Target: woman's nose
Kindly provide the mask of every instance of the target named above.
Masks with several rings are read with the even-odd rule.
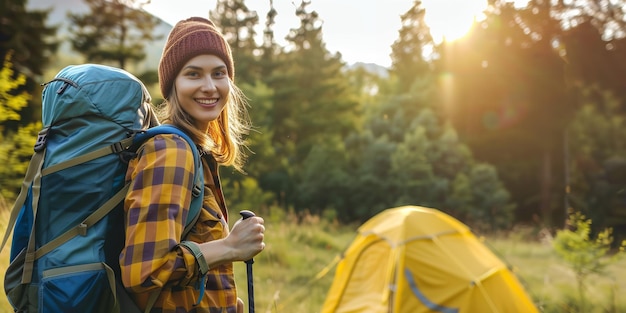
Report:
[[[205,91],[212,91],[216,90],[216,86],[211,77],[206,77],[203,82],[202,86],[202,90]]]

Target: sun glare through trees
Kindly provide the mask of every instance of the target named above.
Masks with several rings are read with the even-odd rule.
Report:
[[[480,21],[484,17],[483,12],[487,6],[487,0],[423,0],[422,4],[426,11],[425,20],[430,28],[431,34],[435,42],[448,41],[454,41],[466,35],[471,27],[474,21]],[[518,6],[522,6],[528,2],[527,0],[510,0]]]

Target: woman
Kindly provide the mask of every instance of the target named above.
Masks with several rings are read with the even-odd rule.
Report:
[[[248,260],[264,249],[264,229],[262,217],[253,217],[238,221],[229,232],[228,215],[218,176],[218,165],[229,165],[241,170],[243,156],[240,149],[243,144],[242,137],[248,129],[244,97],[234,83],[234,67],[230,47],[211,21],[203,18],[193,17],[177,23],[169,34],[159,65],[159,85],[165,101],[160,117],[162,122],[177,126],[188,133],[202,152],[205,183],[203,208],[197,222],[185,241],[181,242],[184,223],[192,196],[193,158],[192,150],[183,139],[175,135],[159,135],[147,141],[138,152],[138,157],[130,162],[127,177],[132,183],[124,203],[126,218],[126,245],[120,256],[122,281],[142,310],[150,306],[154,312],[243,312],[242,301],[238,299],[234,281],[232,262]]]

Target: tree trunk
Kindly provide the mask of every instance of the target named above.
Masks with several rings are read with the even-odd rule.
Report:
[[[552,172],[552,158],[550,149],[547,146],[543,151],[542,156],[542,160],[540,178],[540,211],[542,215],[542,221],[547,225],[551,225],[552,219],[552,214],[551,210],[553,177]]]

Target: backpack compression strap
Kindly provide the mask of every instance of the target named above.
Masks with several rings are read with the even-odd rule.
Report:
[[[22,183],[21,190],[11,210],[10,218],[8,223],[2,243],[0,246],[0,251],[2,251],[7,242],[10,235],[14,227],[21,208],[25,202],[29,189],[36,176],[40,176],[45,154],[45,149],[38,151],[36,150],[32,157],[24,179]],[[41,132],[38,138],[38,143],[42,135]]]

